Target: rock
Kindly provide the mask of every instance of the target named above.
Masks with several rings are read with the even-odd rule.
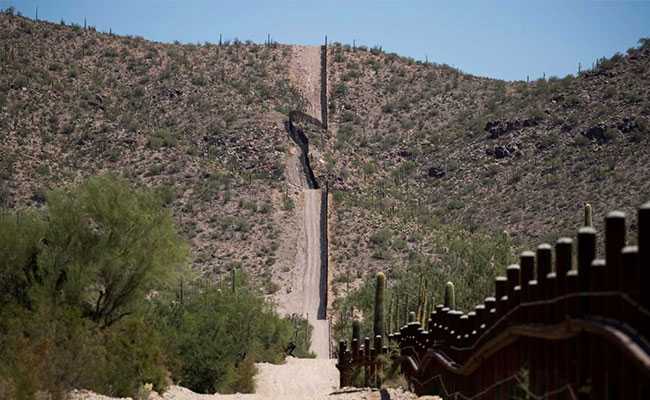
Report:
[[[498,159],[506,158],[511,156],[512,155],[508,148],[505,146],[496,146],[494,149],[494,157]]]
[[[617,126],[618,129],[623,133],[627,133],[631,132],[637,128],[638,126],[637,122],[635,120],[628,118],[624,118]]]
[[[603,144],[608,142],[611,140],[607,134],[607,126],[604,124],[598,124],[581,133],[581,134],[589,139],[595,140],[599,143]]]
[[[425,396],[421,396],[416,399],[420,400],[442,400],[442,398],[438,396],[426,395]]]
[[[534,118],[527,118],[529,119],[518,120],[520,119],[508,120],[504,120],[488,121],[486,124],[485,129],[490,135],[490,139],[495,139],[508,133],[517,130],[538,125],[538,120]]]
[[[521,156],[522,154],[517,145],[511,143],[506,145],[498,145],[491,148],[486,149],[486,155],[493,156],[497,159],[509,158],[516,156]]]
[[[433,166],[428,169],[428,176],[434,178],[441,178],[445,176],[446,172],[441,167],[435,166]]]

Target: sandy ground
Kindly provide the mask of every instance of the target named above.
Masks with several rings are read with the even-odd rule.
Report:
[[[302,359],[288,358],[284,365],[275,365],[264,363],[257,364],[259,372],[256,378],[257,389],[255,394],[209,395],[195,393],[188,389],[177,386],[173,386],[161,396],[155,393],[150,394],[149,400],[234,400],[238,399],[257,400],[357,400],[382,400],[386,399],[401,400],[411,400],[417,398],[412,394],[392,389],[382,394],[377,390],[347,388],[342,390],[338,389],[339,374],[335,367],[335,360],[321,359]],[[85,391],[75,391],[72,396],[72,400],[117,400],[112,398]]]
[[[304,359],[288,358],[284,365],[276,365],[264,363],[257,364],[259,372],[256,378],[256,394],[210,395],[202,395],[194,393],[187,389],[176,386],[171,388],[161,397],[165,400],[223,400],[248,399],[252,400],[273,399],[282,400],[287,399],[316,399],[327,398],[328,394],[336,390],[338,382],[338,373],[334,366],[334,360]]]

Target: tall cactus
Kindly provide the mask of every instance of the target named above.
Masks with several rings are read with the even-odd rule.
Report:
[[[585,203],[584,208],[584,226],[588,227],[592,227],[593,226],[592,213],[592,208],[590,204],[589,203]]]
[[[455,288],[453,283],[449,281],[449,282],[446,283],[445,289],[444,304],[446,308],[447,306],[450,310],[454,310],[456,306],[455,299]]]
[[[231,271],[231,289],[233,294],[236,293],[236,267],[233,267]]]
[[[379,335],[384,336],[384,297],[385,281],[386,279],[384,273],[378,272],[376,278],[375,298],[374,317],[374,334],[375,336]]]

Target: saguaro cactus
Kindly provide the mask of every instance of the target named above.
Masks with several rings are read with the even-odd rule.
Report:
[[[593,226],[592,215],[592,208],[590,204],[589,203],[585,203],[584,208],[584,226],[589,227]]]
[[[383,337],[384,335],[384,296],[385,280],[385,276],[382,272],[378,272],[376,278],[375,298],[374,317],[374,334],[375,336],[379,335]]]
[[[234,266],[231,271],[231,289],[233,293],[236,293],[236,269]]]
[[[449,282],[446,283],[445,290],[444,303],[445,307],[447,307],[451,310],[455,310],[455,288],[453,283],[449,281]]]

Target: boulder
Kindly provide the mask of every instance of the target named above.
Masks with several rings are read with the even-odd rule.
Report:
[[[440,178],[445,177],[446,173],[443,168],[437,166],[433,166],[428,169],[428,176],[434,178]]]
[[[510,143],[506,145],[499,145],[492,147],[486,148],[486,155],[493,156],[497,159],[510,158],[510,157],[521,156],[523,152],[521,152],[516,144]]]
[[[513,156],[509,149],[505,146],[496,146],[494,149],[494,157],[498,159],[501,159],[509,157]]]
[[[624,118],[617,126],[618,129],[623,133],[629,133],[636,129],[638,126],[637,122],[633,119],[628,118]]]
[[[499,137],[509,133],[523,128],[532,127],[538,125],[538,120],[534,118],[528,118],[522,120],[518,119],[510,120],[504,120],[488,121],[485,127],[485,131],[489,133],[491,139],[495,139]]]
[[[589,139],[595,140],[599,143],[603,144],[609,142],[609,137],[607,134],[607,126],[604,124],[598,124],[588,129],[581,134]]]

